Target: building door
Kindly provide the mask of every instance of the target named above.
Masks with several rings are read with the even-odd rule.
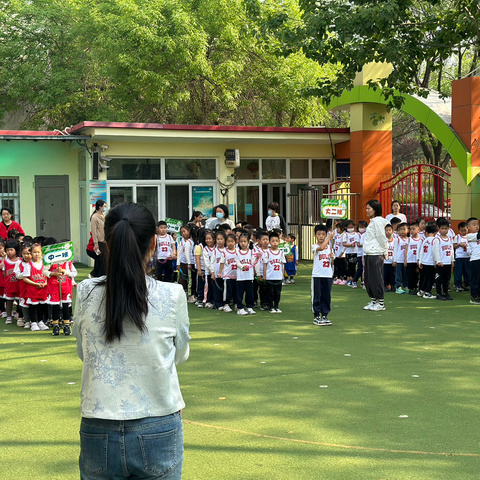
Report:
[[[186,224],[190,218],[189,213],[189,185],[165,185],[165,207],[166,217],[182,221]]]
[[[36,236],[54,237],[58,241],[71,238],[70,225],[69,190],[69,178],[66,174],[56,176],[35,176],[36,223]]]
[[[263,217],[264,221],[267,217],[268,213],[268,204],[272,202],[276,202],[279,204],[279,208],[278,213],[286,220],[287,216],[286,201],[286,184],[274,184],[271,183],[262,185],[263,195],[263,203],[262,207]]]

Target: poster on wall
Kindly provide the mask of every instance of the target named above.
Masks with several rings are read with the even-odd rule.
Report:
[[[212,214],[213,206],[213,187],[192,187],[192,211],[200,211],[203,215],[208,217]]]
[[[97,200],[102,200],[107,202],[107,191],[106,180],[94,180],[90,182],[90,205],[95,206]]]

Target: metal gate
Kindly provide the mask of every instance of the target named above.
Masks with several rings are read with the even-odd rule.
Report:
[[[401,206],[401,212],[405,214],[409,223],[422,216],[428,221],[440,217],[451,218],[451,199],[450,195],[451,189],[450,174],[444,170],[434,165],[420,164],[407,167],[391,178],[380,183],[379,194],[384,216],[391,211],[391,201],[398,200]]]
[[[289,194],[290,204],[290,215],[289,232],[295,234],[297,239],[296,243],[298,251],[298,258],[304,260],[313,260],[313,255],[311,251],[311,247],[314,242],[314,226],[324,223],[325,219],[321,218],[321,202],[322,198],[347,199],[347,203],[348,207],[347,216],[351,214],[351,208],[352,200],[356,206],[356,202],[357,194],[353,194],[342,191],[337,193],[324,194],[320,188],[311,188],[300,189],[298,194]]]

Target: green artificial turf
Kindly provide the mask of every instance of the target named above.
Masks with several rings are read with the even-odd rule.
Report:
[[[184,420],[185,452],[184,479],[299,479],[436,479],[478,479],[480,470],[479,419],[480,407],[479,307],[469,305],[468,293],[454,294],[453,302],[442,302],[406,295],[386,294],[386,312],[362,311],[368,300],[365,290],[333,286],[332,327],[314,327],[310,301],[310,264],[301,264],[297,284],[284,286],[279,314],[258,311],[256,316],[241,317],[234,314],[190,307],[191,335],[191,358],[178,369],[185,401]],[[76,356],[74,337],[53,337],[47,332],[29,332],[14,326],[0,326],[0,479],[78,479],[78,456],[79,396],[81,363]],[[89,271],[82,267],[80,274],[85,276]]]

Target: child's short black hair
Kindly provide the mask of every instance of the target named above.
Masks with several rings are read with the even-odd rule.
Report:
[[[265,236],[269,236],[269,235],[268,231],[261,229],[257,229],[256,233],[255,234],[255,238],[258,240]]]
[[[283,233],[283,230],[279,228],[275,228],[271,231],[275,233],[276,233],[279,238]]]
[[[460,222],[458,225],[459,230],[461,228],[465,228],[467,227],[467,223],[465,222]]]
[[[392,217],[390,220],[390,225],[391,223],[392,227],[401,223],[402,223],[402,220],[400,218],[396,217]]]
[[[353,220],[349,219],[348,219],[344,221],[344,225],[343,223],[345,230],[348,226],[352,225],[355,226],[355,222]]]
[[[320,231],[327,233],[327,229],[326,225],[320,224],[321,225],[316,225],[314,231],[315,234]]]
[[[18,255],[19,247],[19,242],[13,239],[7,239],[7,241],[5,247],[6,249],[11,248],[15,249]]]
[[[388,228],[392,228],[393,230],[393,226],[389,223],[390,224],[385,225],[385,229]]]
[[[418,221],[414,221],[408,225],[411,226],[409,227],[415,226],[419,227],[419,225]]]
[[[398,224],[397,229],[397,230],[403,227],[407,227],[408,229],[408,224],[406,222],[402,222]]]
[[[278,239],[280,238],[278,233],[275,228],[274,230],[272,230],[269,234],[269,240],[271,240],[273,238],[278,238]]]
[[[469,217],[471,218],[468,218],[466,222],[467,224],[467,226],[474,221],[477,221],[478,223],[478,218],[474,217]]]
[[[236,242],[237,240],[235,235],[233,234],[228,234],[226,237],[226,242],[229,239],[233,239],[236,244]]]
[[[449,224],[448,220],[442,217],[438,217],[437,222],[436,221],[438,228],[446,226],[447,226],[448,228]]]
[[[165,221],[161,220],[157,223],[157,227],[162,226],[167,226],[167,223]]]
[[[296,240],[296,236],[292,233],[290,233],[286,236],[288,236],[294,241]]]
[[[12,229],[8,231],[7,236],[8,239],[15,239],[16,235],[18,235],[18,230],[14,229]]]
[[[426,226],[426,230],[425,230],[427,234],[435,234],[437,232],[437,228],[436,225],[430,225],[430,224]]]
[[[368,225],[368,224],[365,220],[361,220],[358,222],[358,226],[359,228],[362,227],[367,227]]]

